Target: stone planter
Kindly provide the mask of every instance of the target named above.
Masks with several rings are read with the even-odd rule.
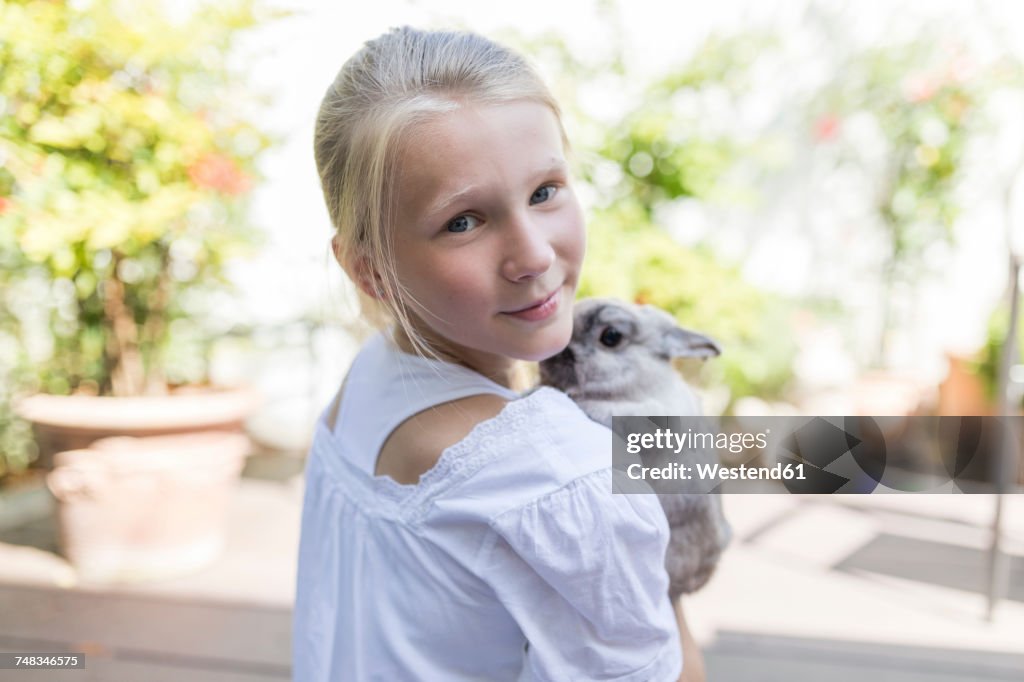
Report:
[[[36,395],[21,401],[15,408],[19,416],[32,422],[42,453],[37,465],[49,470],[46,483],[56,499],[61,550],[85,582],[120,582],[159,579],[194,571],[218,557],[224,545],[228,505],[252,444],[242,430],[244,420],[259,405],[259,394],[250,388],[230,389],[190,388],[167,395],[128,398]]]
[[[58,528],[62,551],[84,582],[129,582],[164,578],[191,572],[208,564],[220,554],[224,544],[228,506],[250,447],[247,436],[237,433],[209,431],[189,434],[137,438],[117,437],[97,440],[87,449],[64,451],[55,456],[53,470],[47,474],[47,484],[57,501]]]
[[[18,416],[32,423],[40,455],[33,465],[46,470],[53,467],[53,455],[58,452],[85,448],[98,439],[114,436],[139,437],[187,433],[199,431],[241,431],[245,420],[258,406],[261,397],[255,390],[247,387],[233,388],[184,387],[164,396],[119,397],[35,395],[21,401],[14,407]]]

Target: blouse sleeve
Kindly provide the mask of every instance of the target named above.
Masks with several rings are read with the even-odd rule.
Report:
[[[656,495],[612,495],[610,468],[585,475],[527,505],[504,512],[493,521],[494,541],[485,560],[485,573],[497,595],[528,638],[520,681],[611,680],[626,682],[677,680],[682,668],[681,640],[668,594],[668,577],[663,565],[668,535],[668,526]]]

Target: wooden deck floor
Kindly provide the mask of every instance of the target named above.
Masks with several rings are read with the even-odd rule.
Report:
[[[917,501],[899,496],[886,499],[829,500],[747,496],[728,500],[727,508],[737,539],[708,588],[691,598],[688,617],[704,652],[712,682],[862,682],[1010,682],[1024,679],[1024,499],[1012,500],[1007,549],[1014,555],[1008,592],[995,623],[983,622],[980,582],[987,510],[984,500],[930,498]],[[291,626],[302,480],[293,473],[283,478],[248,476],[234,498],[226,553],[215,563],[197,574],[157,583],[104,587],[80,584],[56,549],[55,525],[46,491],[0,495],[0,652],[85,652],[86,670],[50,671],[0,670],[0,682],[83,680],[91,682],[261,682],[290,680]]]
[[[110,592],[19,586],[0,586],[0,651],[86,652],[86,669],[61,671],[0,671],[0,679],[23,680],[51,680],[69,679],[103,682],[139,680],[252,682],[290,680],[290,609],[228,602],[197,601]]]
[[[16,496],[6,493],[6,505],[0,503],[0,652],[85,652],[86,670],[46,671],[0,670],[0,682],[83,680],[91,682],[265,682],[290,680],[290,631],[302,479],[295,479],[295,463],[281,475],[261,475],[259,459],[253,459],[233,500],[226,549],[220,559],[199,573],[159,582],[105,587],[78,583],[71,568],[59,554],[51,499],[43,488],[27,488]]]

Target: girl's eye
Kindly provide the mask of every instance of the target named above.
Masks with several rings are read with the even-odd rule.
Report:
[[[473,216],[467,215],[461,215],[448,222],[445,228],[452,233],[463,233],[468,231],[479,224],[479,220]]]
[[[557,193],[557,188],[553,185],[546,185],[537,189],[531,197],[530,204],[532,205],[545,202],[551,199]]]

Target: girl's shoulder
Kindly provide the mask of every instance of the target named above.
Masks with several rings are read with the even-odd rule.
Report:
[[[504,438],[499,445],[514,451],[518,457],[525,458],[541,457],[579,461],[588,458],[593,451],[600,450],[600,454],[610,453],[611,437],[609,428],[591,420],[565,393],[551,387],[541,386],[528,391],[516,400],[507,402],[497,414],[477,425],[482,433]]]
[[[579,479],[608,471],[611,464],[612,435],[608,428],[590,420],[567,395],[550,387],[542,387],[506,404],[497,414],[476,424],[464,438],[446,450],[438,464],[444,468],[444,496],[475,500],[491,515],[527,504],[566,487]],[[437,467],[424,476],[428,486]]]
[[[384,516],[416,525],[433,521],[444,523],[449,512],[467,522],[471,517],[485,524],[508,509],[522,507],[599,470],[608,471],[611,463],[611,430],[589,419],[569,397],[553,388],[543,387],[513,400],[500,396],[470,400],[469,423],[441,428],[422,428],[402,433],[402,440],[418,449],[415,477],[373,475],[354,463],[361,450],[353,432],[338,435],[321,420],[313,449],[334,484],[342,486],[350,498],[358,500],[364,512]],[[468,431],[462,438],[459,429]]]
[[[418,483],[421,477],[436,466],[443,452],[466,437],[476,425],[499,415],[509,401],[501,396],[486,393],[473,395],[439,404],[416,414],[400,424],[390,434],[380,450],[376,466],[376,475],[388,476],[401,484],[410,485]]]

